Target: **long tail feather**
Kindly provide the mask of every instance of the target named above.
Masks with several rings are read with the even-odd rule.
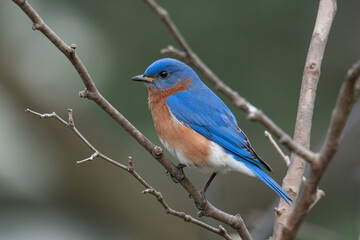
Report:
[[[292,202],[294,202],[293,201],[287,193],[269,176],[259,167],[255,165],[250,163],[251,164],[246,164],[253,172],[258,178],[266,184],[281,197],[284,201],[290,205],[289,201]]]

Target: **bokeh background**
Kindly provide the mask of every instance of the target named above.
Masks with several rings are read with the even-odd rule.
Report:
[[[216,236],[165,213],[153,196],[141,194],[143,187],[130,175],[99,159],[76,166],[75,162],[91,155],[89,149],[69,130],[54,120],[42,120],[23,111],[28,108],[41,112],[55,112],[67,119],[67,108],[72,108],[78,129],[102,152],[125,164],[129,155],[133,156],[136,169],[153,187],[162,192],[166,200],[173,208],[196,216],[197,210],[185,191],[165,174],[165,170],[120,127],[93,102],[78,97],[78,92],[85,88],[70,62],[40,33],[31,29],[31,22],[11,0],[0,1],[0,239],[220,239]],[[319,1],[172,1],[158,0],[159,4],[165,7],[193,49],[222,79],[252,103],[266,113],[289,134],[293,134],[302,73]],[[142,73],[151,62],[162,57],[159,50],[170,44],[177,46],[172,36],[159,19],[143,1],[29,0],[31,4],[55,32],[68,44],[74,43],[78,46],[76,50],[92,76],[99,90],[111,103],[155,144],[160,144],[155,133],[147,103],[147,93],[145,87],[129,80],[133,76]],[[298,239],[357,239],[359,234],[360,170],[359,160],[360,148],[360,105],[358,101],[349,120],[339,151],[322,180],[321,187],[327,195],[313,208],[300,232]],[[312,150],[318,150],[322,144],[336,96],[347,70],[360,56],[360,2],[356,0],[339,1],[338,10],[326,50],[316,102],[312,133]],[[249,228],[259,227],[261,217],[278,197],[260,181],[237,173],[217,176],[206,197],[219,208],[232,213],[241,213]],[[247,121],[245,115],[220,94],[237,117],[241,127],[247,134],[256,150],[275,170],[274,177],[280,184],[286,170],[283,162],[264,136],[264,126]],[[209,176],[187,168],[186,173],[197,187],[201,188]],[[218,222],[202,219],[216,226]]]

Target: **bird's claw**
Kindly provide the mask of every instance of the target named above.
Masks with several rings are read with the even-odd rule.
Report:
[[[173,182],[177,184],[178,183],[180,182],[174,177],[170,175],[171,178]]]
[[[205,192],[202,190],[201,189],[200,193],[203,199],[202,203],[199,203],[195,201],[195,204],[198,209],[198,210],[202,211],[204,210],[204,206],[207,201],[207,200],[205,196]],[[189,193],[189,197],[192,198],[192,197]]]
[[[185,174],[184,173],[183,168],[187,166],[186,165],[181,163],[179,163],[176,167],[180,170],[181,174],[180,178],[178,179],[173,176],[172,176],[167,170],[165,174],[168,176],[170,175],[170,176],[174,183],[178,183],[183,179],[185,178]]]
[[[180,163],[176,166],[184,175],[183,167],[184,169],[187,165]]]
[[[203,211],[204,209],[205,203],[208,201],[204,198],[203,202],[199,203],[195,201],[195,203],[194,201],[195,205],[199,211]]]
[[[204,203],[197,203],[195,200],[195,205],[199,211],[202,211],[203,209]]]

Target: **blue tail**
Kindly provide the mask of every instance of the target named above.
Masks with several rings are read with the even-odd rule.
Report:
[[[289,201],[292,202],[294,202],[293,201],[287,193],[269,176],[259,167],[253,164],[249,163],[247,164],[246,164],[259,179],[265,183],[282,198],[286,203],[290,205]]]

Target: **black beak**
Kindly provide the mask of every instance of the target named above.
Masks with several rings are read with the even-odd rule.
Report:
[[[147,83],[151,83],[153,81],[157,79],[155,78],[153,78],[142,75],[138,75],[133,77],[132,76],[131,80],[143,82]]]

